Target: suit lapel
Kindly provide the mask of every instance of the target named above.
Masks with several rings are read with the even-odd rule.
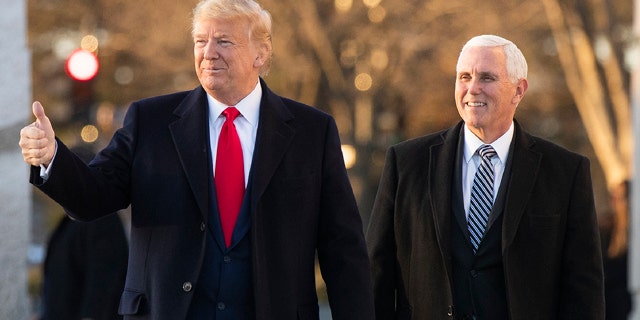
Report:
[[[438,241],[439,246],[447,264],[447,270],[451,270],[450,259],[446,258],[450,256],[451,228],[453,209],[452,205],[453,201],[451,184],[454,178],[455,162],[451,159],[456,159],[456,155],[458,146],[458,139],[462,123],[461,121],[458,125],[449,130],[445,131],[442,135],[443,143],[431,146],[430,151],[428,168],[430,169],[429,178],[430,188],[428,194],[432,197],[431,201]]]
[[[471,250],[473,247],[469,240],[470,236],[464,202],[462,181],[463,181],[462,175],[464,147],[465,146],[464,133],[461,126],[458,133],[456,153],[452,156],[455,164],[454,167],[452,184],[454,188],[452,191],[452,213],[457,223],[459,228],[467,240],[467,244]]]
[[[514,238],[524,211],[531,197],[532,190],[536,180],[542,158],[541,154],[533,150],[534,141],[528,134],[523,131],[517,122],[515,122],[515,143],[513,151],[512,169],[507,190],[503,215],[502,242],[502,252],[505,253]]]
[[[198,87],[191,92],[180,104],[173,113],[179,118],[168,125],[171,133],[175,147],[178,153],[183,170],[185,173],[194,196],[203,216],[204,221],[208,221],[208,206],[209,190],[208,186],[209,178],[208,174],[209,170],[208,165],[209,140],[208,135],[208,118],[206,96],[202,87]],[[167,168],[167,170],[172,170],[172,168]]]
[[[257,201],[262,195],[273,176],[275,171],[287,150],[295,134],[295,130],[288,124],[294,117],[288,110],[280,97],[271,92],[261,78],[263,93],[261,101],[259,123],[254,154],[250,176],[252,180],[252,187],[250,208],[252,213],[255,212]]]

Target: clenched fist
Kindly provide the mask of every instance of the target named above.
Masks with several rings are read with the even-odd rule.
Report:
[[[48,166],[52,160],[55,152],[55,135],[50,120],[45,114],[44,110],[40,102],[37,101],[32,104],[33,113],[36,117],[36,121],[20,130],[20,139],[19,144],[22,150],[22,154],[25,162],[34,166],[38,166],[43,165]]]

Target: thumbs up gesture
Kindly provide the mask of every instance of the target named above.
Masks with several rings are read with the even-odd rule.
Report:
[[[34,166],[44,165],[48,166],[52,160],[56,148],[55,135],[50,120],[46,115],[43,106],[37,101],[32,104],[33,113],[36,117],[36,121],[20,130],[20,139],[19,144],[22,150],[22,154],[25,162]]]

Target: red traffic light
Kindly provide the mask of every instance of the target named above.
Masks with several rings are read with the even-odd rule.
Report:
[[[77,49],[69,55],[66,61],[65,69],[68,75],[75,80],[80,81],[86,81],[90,80],[95,77],[97,73],[99,68],[99,64],[98,59],[95,54],[89,51],[82,49]]]

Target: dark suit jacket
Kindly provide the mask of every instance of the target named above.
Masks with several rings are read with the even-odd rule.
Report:
[[[195,90],[142,100],[131,105],[122,128],[114,136],[111,143],[86,167],[59,140],[57,154],[48,180],[43,184],[35,167],[32,173],[32,182],[70,211],[76,219],[90,220],[131,204],[132,222],[129,267],[121,308],[132,314],[128,319],[183,319],[187,313],[204,256],[209,212],[208,167],[207,105],[205,91],[199,86]],[[330,116],[318,110],[276,95],[261,81],[263,91],[258,132],[252,165],[253,187],[250,200],[251,226],[250,234],[256,319],[318,319],[318,308],[314,272],[316,250],[327,289],[334,319],[373,319],[369,266],[360,217],[344,165],[336,125]]]
[[[511,153],[512,165],[508,180],[501,183],[507,186],[502,217],[501,252],[510,319],[604,319],[604,311],[602,262],[588,159],[546,141],[529,135],[516,122],[513,149]],[[378,320],[395,319],[449,319],[456,314],[452,294],[452,259],[451,230],[454,223],[452,186],[456,160],[458,140],[463,122],[456,126],[441,132],[401,143],[390,148],[367,232],[367,239],[372,265],[376,314]]]

